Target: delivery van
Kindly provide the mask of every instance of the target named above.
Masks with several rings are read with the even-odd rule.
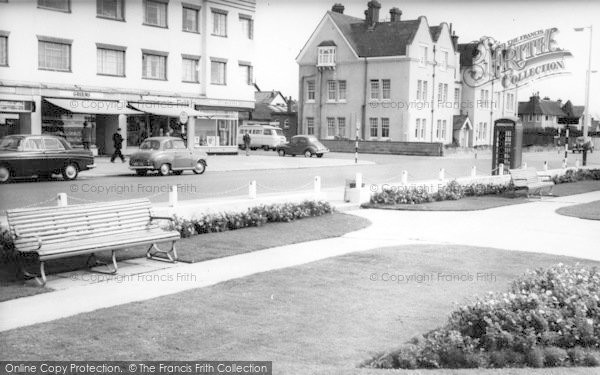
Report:
[[[240,125],[237,136],[237,141],[239,148],[244,149],[245,147],[243,137],[245,134],[249,134],[251,139],[250,148],[253,150],[261,148],[267,151],[270,150],[276,150],[278,146],[287,142],[282,129],[278,127],[270,125]]]

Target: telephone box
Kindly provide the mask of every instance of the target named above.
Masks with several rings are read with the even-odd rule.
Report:
[[[521,167],[522,157],[522,149],[523,127],[520,119],[516,117],[507,117],[497,119],[494,123],[492,159],[492,175],[500,174],[498,168],[501,163],[507,168],[513,169]]]

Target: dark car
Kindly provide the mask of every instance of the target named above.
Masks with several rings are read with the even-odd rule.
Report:
[[[64,138],[48,135],[9,135],[0,139],[0,182],[4,182],[16,177],[29,177],[34,176],[48,178],[53,174],[61,173],[65,180],[73,180],[77,178],[78,172],[94,168],[94,158],[91,151],[82,149],[74,149]]]
[[[306,157],[311,157],[315,154],[319,158],[330,151],[314,136],[310,135],[298,135],[291,138],[290,142],[277,147],[277,151],[280,156],[290,155],[294,156],[299,155],[303,155]]]
[[[586,138],[582,136],[578,137],[577,137],[574,143],[572,150],[573,153],[578,152],[582,152],[585,150],[589,150],[592,154],[594,149],[594,144],[591,139],[592,138]]]
[[[161,175],[165,176],[171,173],[178,175],[182,173],[186,170],[190,170],[197,174],[203,174],[207,165],[207,154],[203,151],[187,149],[183,139],[175,137],[152,137],[144,140],[140,146],[140,149],[130,157],[130,169],[135,170],[137,174],[143,176],[149,171],[157,170]]]

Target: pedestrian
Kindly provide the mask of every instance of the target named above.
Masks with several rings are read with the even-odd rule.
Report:
[[[91,149],[90,148],[90,144],[92,139],[91,129],[92,128],[88,127],[88,124],[86,120],[83,124],[83,127],[81,133],[83,148],[87,150]]]
[[[249,134],[250,133],[245,133],[243,137],[244,146],[246,151],[246,156],[249,156],[250,146],[251,142],[251,138]]]
[[[122,145],[123,141],[123,138],[120,133],[121,129],[122,128],[118,128],[117,130],[118,131],[113,134],[114,152],[112,156],[111,157],[111,162],[114,163],[114,161],[117,157],[121,158],[121,159],[124,164],[125,160],[125,159],[121,152]]]

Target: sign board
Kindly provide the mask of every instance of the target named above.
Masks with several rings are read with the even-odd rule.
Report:
[[[187,112],[183,111],[180,113],[179,120],[181,124],[186,124],[188,120],[188,116]]]
[[[33,106],[33,102],[27,101],[18,101],[0,100],[0,112],[11,112],[15,113],[26,112],[32,112]]]
[[[105,95],[102,93],[85,91],[81,90],[70,91],[64,90],[60,90],[59,93],[61,97],[66,97],[82,99],[104,99]]]

